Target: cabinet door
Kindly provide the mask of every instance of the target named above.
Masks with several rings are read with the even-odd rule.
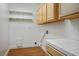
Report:
[[[47,18],[48,22],[58,21],[59,19],[59,3],[50,3],[48,4],[47,5]]]
[[[37,23],[40,24],[42,23],[42,12],[41,7],[37,12]]]
[[[45,23],[47,22],[47,8],[46,4],[43,4],[42,7],[42,22]]]
[[[39,22],[42,23],[42,9],[40,7],[39,12]]]
[[[40,18],[39,20],[40,16],[38,11],[37,14],[37,18],[36,23],[39,24],[40,22]]]
[[[50,3],[48,3],[47,6],[47,21],[54,19],[54,4]]]
[[[40,18],[39,20],[40,16],[39,10],[36,15],[37,16],[36,23],[39,24],[40,22]]]

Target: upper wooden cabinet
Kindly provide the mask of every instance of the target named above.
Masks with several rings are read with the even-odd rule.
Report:
[[[39,24],[42,24],[52,22],[60,20],[59,19],[59,4],[57,3],[49,3],[45,4],[42,4],[38,11],[37,10],[37,15],[38,13],[39,15],[41,12],[41,18],[41,20],[38,16],[38,15],[37,16],[37,19],[41,21]],[[41,10],[41,11],[40,13],[40,8]],[[37,23],[39,22],[38,20]]]
[[[42,24],[52,22],[54,22],[66,19],[75,19],[79,18],[79,3],[49,3],[45,4],[42,4],[40,8],[38,9],[37,14],[37,22],[38,24]]]
[[[79,18],[79,3],[61,3],[60,6],[61,14],[60,12],[60,17],[64,19],[74,19]]]

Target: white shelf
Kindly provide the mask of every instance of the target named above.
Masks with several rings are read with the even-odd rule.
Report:
[[[32,11],[22,10],[9,10],[10,13],[18,13],[16,14],[20,13],[18,14],[24,14],[33,15],[33,12]]]
[[[33,19],[33,15],[32,11],[22,10],[14,10],[13,9],[9,10],[10,14],[9,15],[9,19],[15,19],[22,20],[20,19],[24,20],[22,19],[28,20],[32,20]]]
[[[9,16],[9,18],[16,19],[33,19],[33,17],[29,17],[21,16]]]

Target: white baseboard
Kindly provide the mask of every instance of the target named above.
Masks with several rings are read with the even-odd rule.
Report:
[[[4,55],[5,56],[7,56],[9,51],[10,51],[10,48],[8,48]]]

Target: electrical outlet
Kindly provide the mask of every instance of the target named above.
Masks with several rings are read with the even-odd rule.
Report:
[[[38,42],[34,42],[36,46],[37,43]]]
[[[46,30],[46,34],[48,34],[48,30]]]
[[[17,46],[17,48],[23,48],[23,46]]]

